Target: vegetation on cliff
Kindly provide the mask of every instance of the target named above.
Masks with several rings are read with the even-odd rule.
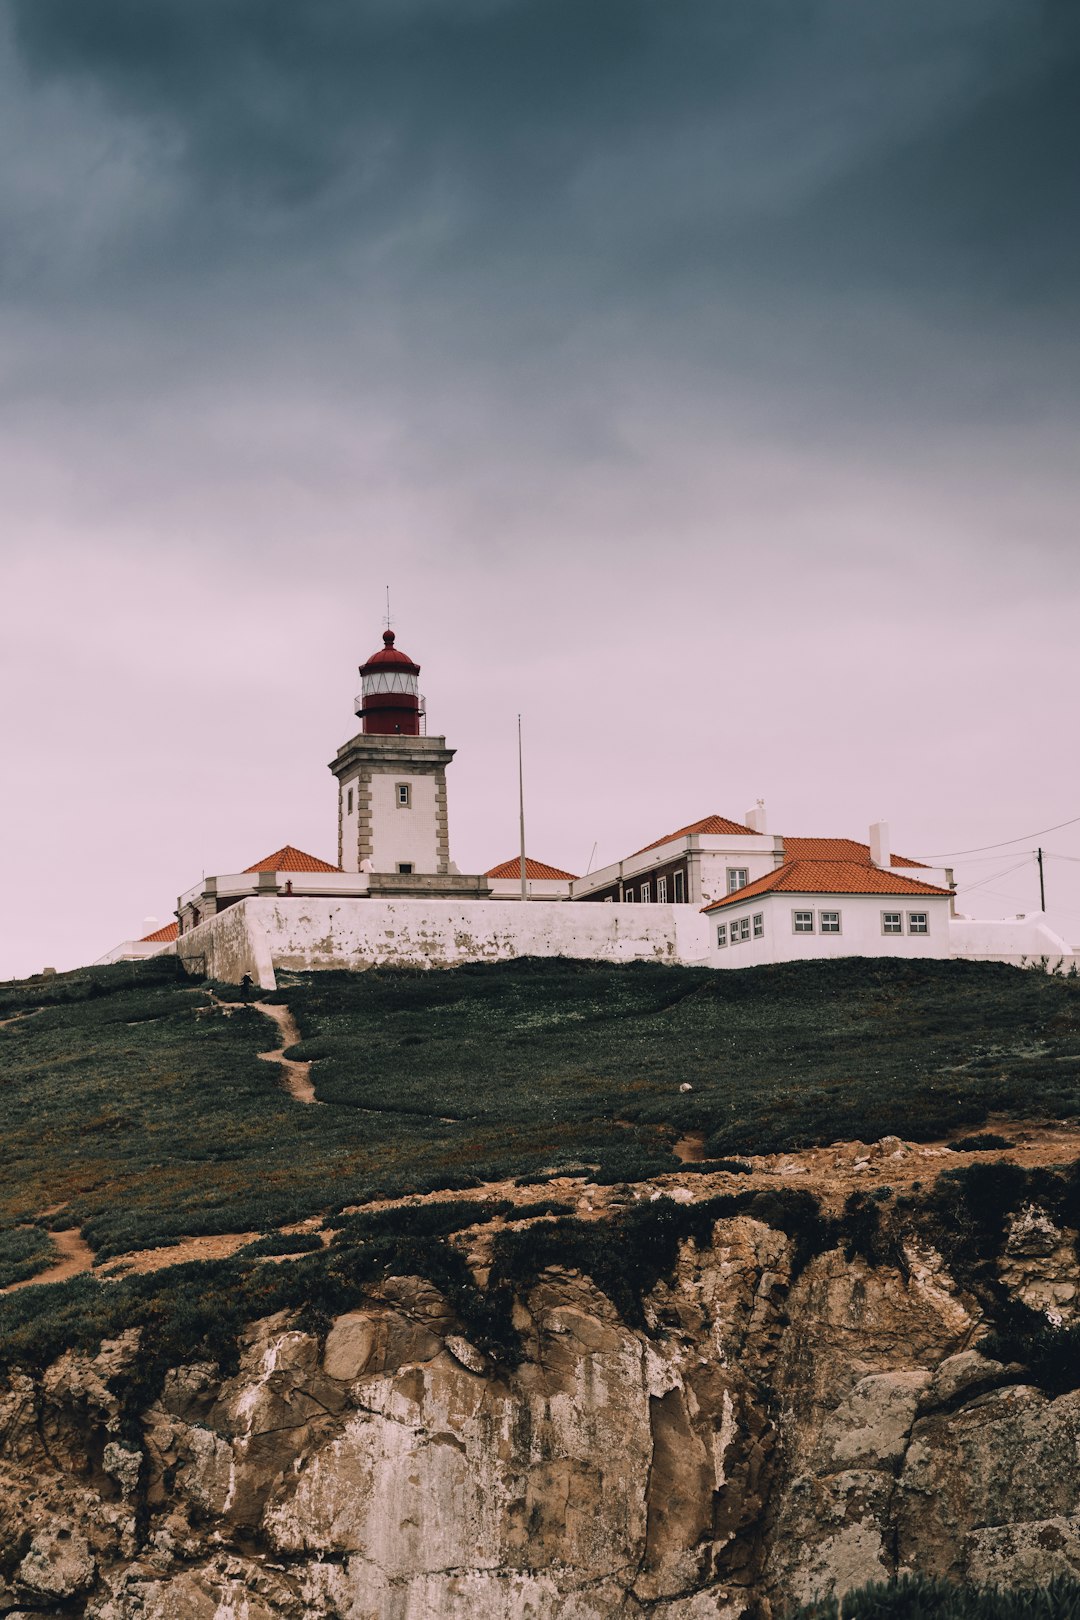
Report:
[[[165,958],[0,987],[5,1083],[0,1098],[2,1229],[43,1218],[80,1227],[100,1258],[194,1234],[270,1228],[337,1204],[586,1165],[600,1182],[642,1178],[678,1168],[670,1147],[684,1132],[703,1132],[710,1155],[779,1151],[837,1139],[944,1136],[1001,1113],[1070,1117],[1080,1113],[1080,983],[988,964],[846,960],[723,973],[640,964],[528,961],[426,973],[404,971],[304,975],[277,992],[297,1018],[320,1107],[297,1107],[258,1053],[276,1044],[273,1026],[256,1009],[223,1010]]]
[[[841,1217],[825,1218],[808,1192],[748,1188],[681,1207],[668,1200],[581,1222],[556,1203],[520,1210],[493,1199],[335,1216],[338,1237],[327,1251],[311,1233],[289,1239],[277,1226],[388,1196],[578,1171],[596,1183],[638,1180],[680,1168],[670,1149],[680,1133],[700,1132],[713,1152],[759,1152],[894,1132],[910,1139],[957,1132],[995,1114],[1069,1116],[1080,1113],[1080,988],[1071,981],[974,963],[840,961],[727,974],[662,967],[526,961],[443,973],[308,974],[278,991],[297,1019],[320,1106],[298,1106],[258,1054],[275,1044],[273,1026],[255,1007],[225,1007],[165,959],[0,987],[6,1082],[0,1094],[0,1285],[34,1274],[52,1253],[47,1230],[79,1225],[99,1260],[192,1235],[251,1231],[268,1235],[230,1259],[108,1281],[92,1274],[0,1300],[0,1347],[6,1360],[39,1365],[69,1344],[87,1348],[133,1324],[145,1329],[144,1393],[165,1366],[203,1349],[227,1360],[245,1321],[282,1307],[326,1317],[351,1304],[373,1280],[405,1267],[442,1287],[477,1343],[496,1359],[514,1359],[511,1296],[548,1265],[572,1266],[592,1276],[629,1322],[644,1325],[642,1302],[688,1238],[706,1244],[715,1219],[746,1212],[792,1238],[794,1272],[828,1246],[902,1269],[904,1232],[928,1233],[987,1310],[999,1359],[1024,1363],[1047,1389],[1071,1387],[1080,1358],[1076,1336],[1006,1298],[992,1277],[1010,1211],[1035,1198],[1066,1226],[1080,1226],[1080,1185],[1075,1174],[1027,1173],[1010,1164],[962,1166],[917,1199],[852,1195]],[[478,1289],[451,1238],[464,1228],[510,1214],[546,1219],[499,1233],[486,1288]],[[718,1159],[689,1169],[746,1170],[742,1162]],[[1005,1139],[988,1134],[964,1145],[992,1147]]]
[[[910,1576],[895,1583],[871,1585],[845,1593],[842,1604],[835,1597],[799,1609],[791,1620],[1080,1620],[1080,1581],[1066,1574],[1044,1586],[999,1590]]]

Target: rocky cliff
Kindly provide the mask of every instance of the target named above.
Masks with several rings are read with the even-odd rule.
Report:
[[[155,1400],[133,1414],[118,1393],[141,1355],[138,1331],[104,1344],[95,1355],[66,1353],[41,1372],[10,1371],[0,1401],[2,1524],[0,1612],[87,1615],[99,1620],[296,1620],[307,1616],[338,1620],[594,1620],[655,1614],[676,1620],[782,1615],[815,1595],[908,1571],[1014,1584],[1080,1568],[1080,1392],[1037,1388],[1023,1365],[980,1353],[989,1300],[1019,1300],[1067,1330],[1076,1297],[1075,1235],[1047,1210],[1026,1203],[1012,1211],[979,1283],[908,1219],[875,1251],[835,1232],[809,1253],[801,1235],[746,1212],[716,1219],[703,1239],[682,1242],[674,1266],[644,1297],[642,1324],[631,1326],[585,1271],[547,1264],[513,1298],[519,1353],[503,1364],[478,1348],[430,1280],[401,1274],[373,1284],[361,1307],[316,1325],[282,1311],[247,1325],[233,1372],[199,1361],[170,1368]],[[475,1276],[485,1281],[494,1234],[489,1226],[461,1237]],[[808,1169],[791,1158],[769,1172],[810,1186],[824,1156]],[[881,1184],[890,1172],[888,1151],[859,1173]],[[654,1188],[617,1188],[613,1200],[648,1203]]]

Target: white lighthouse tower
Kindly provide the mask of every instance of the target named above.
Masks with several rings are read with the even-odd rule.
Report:
[[[418,685],[420,666],[395,644],[395,631],[385,630],[381,647],[360,665],[361,691],[354,705],[363,729],[340,748],[329,767],[338,782],[338,861],[343,870],[368,873],[371,894],[481,896],[491,892],[486,878],[461,876],[451,864],[449,849],[446,768],[456,752],[446,746],[445,736],[426,736],[424,708]]]

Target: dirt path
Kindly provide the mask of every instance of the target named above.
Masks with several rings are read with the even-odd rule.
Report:
[[[301,1038],[298,1027],[287,1006],[264,1002],[226,1002],[209,990],[211,1003],[230,1012],[251,1005],[278,1026],[282,1044],[278,1049],[257,1054],[261,1060],[278,1064],[281,1068],[285,1085],[293,1099],[302,1104],[316,1104],[320,1102],[310,1079],[310,1062],[297,1062],[285,1058],[284,1053],[290,1046],[298,1044]]]
[[[76,1275],[90,1270],[94,1261],[94,1253],[85,1242],[78,1227],[50,1233],[50,1237],[60,1256],[59,1260],[49,1268],[0,1290],[0,1294],[7,1294],[27,1287],[64,1281]]]
[[[31,1017],[43,1010],[43,1008],[37,1007],[24,1011],[18,1012],[7,1018],[0,1020],[0,1028],[3,1028]]]
[[[287,1059],[284,1055],[285,1050],[300,1042],[300,1033],[295,1021],[287,1006],[271,1003],[257,1002],[251,1004],[276,1024],[282,1039],[282,1048],[258,1054],[262,1060],[279,1064],[289,1093],[297,1101],[304,1104],[317,1104],[319,1100],[316,1095],[314,1086],[310,1079],[310,1062],[298,1062]]]

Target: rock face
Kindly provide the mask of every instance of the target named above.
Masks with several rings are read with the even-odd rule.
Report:
[[[903,1271],[826,1252],[792,1282],[792,1240],[751,1218],[718,1221],[711,1248],[683,1247],[676,1274],[648,1297],[648,1332],[631,1330],[588,1277],[549,1270],[516,1308],[526,1354],[513,1371],[491,1367],[429,1282],[393,1278],[319,1340],[282,1315],[252,1325],[233,1378],[204,1363],[177,1368],[140,1422],[141,1440],[125,1427],[109,1379],[139,1354],[134,1336],[104,1345],[94,1359],[66,1354],[38,1379],[12,1374],[0,1392],[0,1611],[130,1620],[593,1620],[659,1614],[667,1620],[722,1620],[777,1615],[814,1596],[911,1570],[1006,1583],[1080,1570],[1080,1392],[1051,1399],[970,1348],[982,1324],[935,1253],[908,1251]],[[1028,1221],[1004,1264],[1039,1263],[1038,1287],[1062,1290],[1074,1284],[1075,1259],[1059,1233]]]

